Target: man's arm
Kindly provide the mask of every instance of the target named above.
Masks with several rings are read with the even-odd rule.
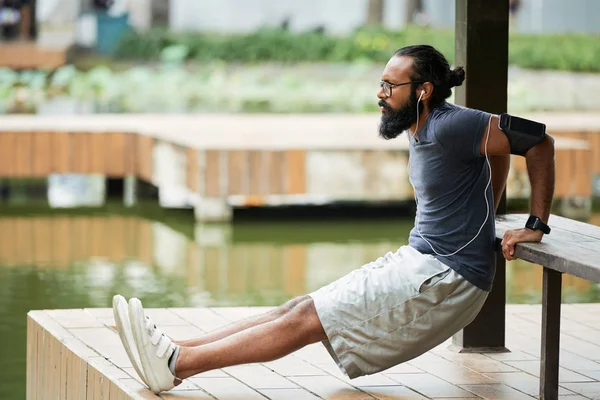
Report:
[[[494,211],[496,214],[501,198],[502,194],[506,186],[508,174],[510,166],[510,155],[495,155],[489,157],[489,161],[491,166],[492,174],[492,186],[494,197]]]
[[[531,188],[530,213],[540,218],[546,224],[550,214],[554,190],[555,177],[554,158],[554,140],[547,134],[543,141],[528,150],[525,155]],[[481,154],[485,152],[490,156],[506,156],[511,154],[510,145],[506,136],[498,126],[499,116],[493,116],[482,139]],[[508,261],[513,259],[515,244],[521,242],[539,242],[544,234],[540,231],[523,228],[514,230],[506,231],[502,243],[503,254]]]

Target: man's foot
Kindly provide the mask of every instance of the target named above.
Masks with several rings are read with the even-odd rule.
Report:
[[[115,295],[113,298],[113,312],[119,335],[119,336],[131,363],[139,376],[146,385],[149,386],[140,363],[139,354],[136,347],[130,322],[129,317],[128,303],[124,297],[120,295]]]
[[[181,381],[172,374],[169,368],[169,359],[175,350],[175,346],[171,340],[159,330],[151,319],[144,314],[143,308],[140,300],[136,298],[132,298],[129,302],[129,316],[133,333],[134,341],[140,357],[140,361],[149,387],[156,394],[171,389],[181,382]]]

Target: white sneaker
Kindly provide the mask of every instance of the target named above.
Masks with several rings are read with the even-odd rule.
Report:
[[[128,305],[126,299],[120,295],[115,295],[113,298],[113,312],[119,335],[119,336],[131,363],[139,376],[146,385],[149,386],[142,369],[137,349],[135,343],[129,317]]]
[[[140,361],[149,387],[155,394],[170,390],[182,381],[174,376],[171,372],[168,366],[168,362],[176,347],[169,338],[160,331],[149,317],[145,316],[142,305],[140,300],[136,298],[131,298],[129,302],[129,315],[135,344],[140,357]]]

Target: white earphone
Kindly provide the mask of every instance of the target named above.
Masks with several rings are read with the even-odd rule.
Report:
[[[469,245],[477,238],[488,219],[490,213],[489,208],[489,202],[486,194],[491,183],[492,170],[487,153],[487,146],[489,138],[492,118],[490,114],[486,139],[484,147],[484,153],[489,171],[489,178],[486,186],[484,190],[484,197],[486,204],[486,216],[476,235],[464,245],[452,253],[448,254],[439,254],[428,240],[423,237],[418,227],[418,201],[415,193],[414,195],[417,206],[415,228],[420,237],[427,243],[435,254],[441,257],[448,257],[454,255]],[[418,131],[419,113],[419,103],[425,91],[422,89],[417,105],[417,127],[415,131],[415,135]],[[409,158],[408,166],[410,171],[410,156]],[[410,179],[410,173],[409,175],[409,181]]]

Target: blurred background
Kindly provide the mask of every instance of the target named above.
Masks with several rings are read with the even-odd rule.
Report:
[[[309,292],[406,243],[414,218],[414,204],[405,183],[385,193],[386,182],[405,180],[405,151],[400,144],[389,150],[377,138],[379,76],[394,49],[422,42],[434,45],[454,63],[455,1],[445,0],[0,0],[0,353],[0,398],[25,398],[26,312],[37,309],[109,307],[114,293],[140,297],[147,307],[240,306],[277,305],[293,296]],[[508,112],[558,119],[565,138],[572,139],[561,154],[557,181],[560,198],[553,212],[600,225],[600,48],[600,2],[596,0],[510,0]],[[541,267],[520,261],[507,262],[507,302],[512,303],[540,303],[542,282]],[[508,212],[527,212],[528,188],[524,166],[514,160],[508,191]],[[563,302],[599,302],[600,285],[566,275],[563,279]],[[207,222],[197,210],[201,198],[217,199],[211,188],[221,195],[216,204],[219,222]],[[237,193],[232,186],[252,187],[253,177],[242,173],[265,169],[269,183],[256,192]],[[350,151],[342,148],[345,129],[373,140]],[[312,136],[332,136],[334,151],[309,151]],[[270,148],[269,140],[284,142],[287,134],[300,141],[283,149]],[[144,132],[131,130],[146,120],[151,141],[143,142]],[[255,132],[268,133],[266,140],[246,139]],[[252,143],[247,150],[228,151],[242,142]],[[68,153],[67,167],[59,168],[61,152]],[[280,182],[284,194],[273,191],[273,181]],[[114,172],[116,154],[124,172]],[[221,143],[212,151],[207,142]],[[307,148],[297,149],[305,137]]]

